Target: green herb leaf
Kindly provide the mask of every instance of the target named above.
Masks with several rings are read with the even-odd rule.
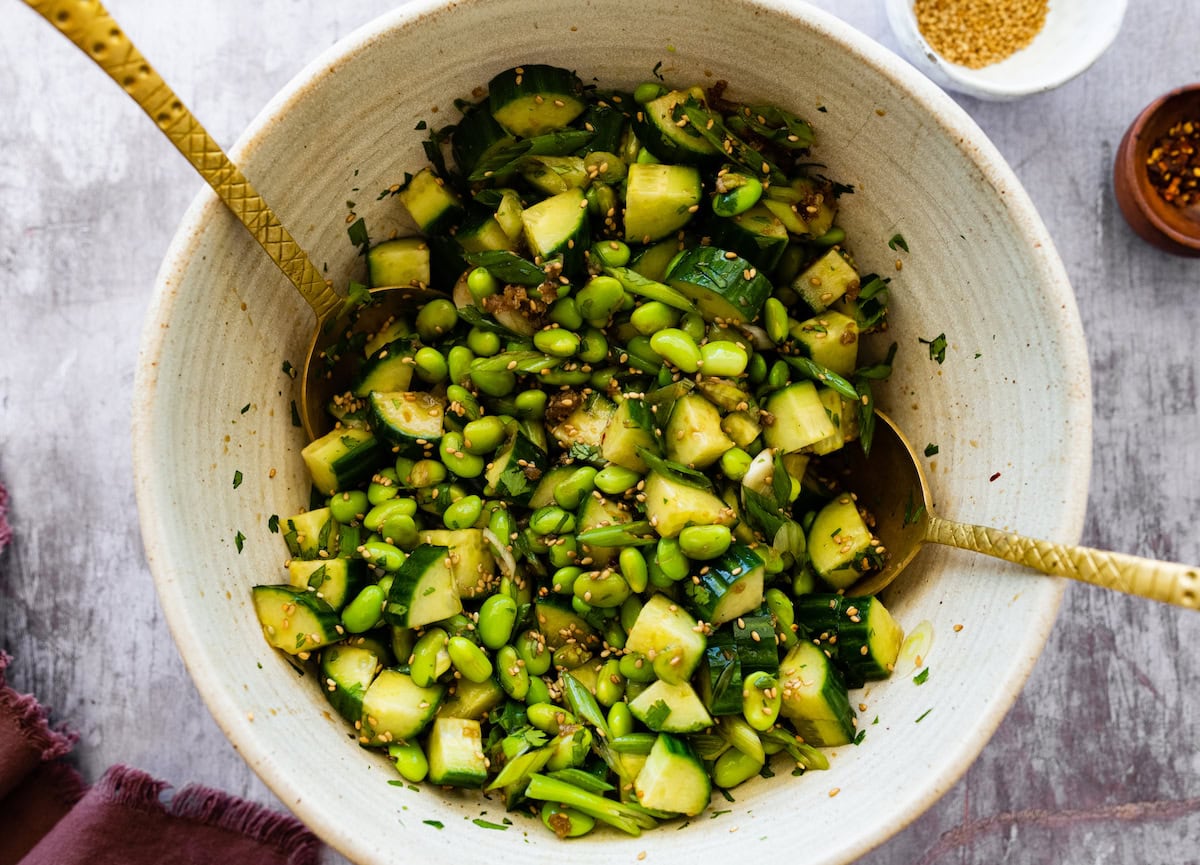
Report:
[[[507,830],[508,826],[491,822],[481,818],[475,818],[472,822],[477,826],[488,829],[499,830]]]
[[[660,699],[651,705],[646,713],[645,724],[651,729],[659,729],[671,713],[671,709],[665,701]]]
[[[929,715],[933,708],[927,710],[915,720],[915,723],[920,723],[925,717]]]
[[[469,252],[464,254],[464,259],[470,264],[484,268],[495,278],[505,283],[530,287],[540,285],[546,281],[546,274],[544,270],[530,261],[508,250],[487,250],[478,252]]]
[[[348,227],[347,231],[349,239],[352,244],[361,248],[364,252],[369,245],[369,237],[364,219],[360,217]]]
[[[292,399],[290,403],[291,423],[293,427],[301,427],[303,426],[298,409],[296,400]]]
[[[599,447],[595,445],[582,443],[573,443],[568,452],[568,456],[575,461],[590,463],[601,466],[607,463],[603,458]]]
[[[655,65],[652,70],[652,74],[657,80],[661,81],[665,81],[665,79],[661,72],[661,70],[663,63],[660,59]]]
[[[939,453],[939,446],[933,443],[930,443],[925,446],[924,451],[924,455],[927,457],[931,457]]]
[[[909,253],[909,248],[905,239],[901,234],[897,233],[888,241],[888,245],[893,251],[900,250],[906,253]]]
[[[484,158],[475,165],[467,179],[472,183],[511,173],[522,158],[529,156],[561,156],[568,155],[586,146],[596,134],[585,130],[566,129],[555,132],[520,140],[514,140],[493,146]]]
[[[275,534],[279,534],[280,519],[277,514],[272,514],[268,520],[268,528],[271,533]]]
[[[853,744],[857,746],[860,745],[865,738],[866,730],[862,729],[863,730],[859,730],[853,740]]]
[[[913,677],[913,684],[920,685],[927,681],[929,674],[929,667],[925,666],[918,674]]]
[[[240,414],[244,414],[248,412],[252,404],[248,403],[240,410]]]
[[[240,554],[243,550],[244,543],[246,536],[239,530],[236,534],[234,539],[237,552]]]
[[[665,459],[645,447],[638,447],[637,451],[650,469],[655,472],[679,483],[696,488],[710,491],[714,488],[709,478],[703,473],[677,462]]]
[[[237,489],[241,484],[243,480],[243,473],[239,470],[235,470],[233,477],[233,481],[232,485],[234,489]]]
[[[297,373],[296,368],[287,360],[283,360],[281,369],[283,373],[291,378],[295,378]]]
[[[946,334],[942,333],[930,340],[918,337],[918,341],[929,346],[929,357],[934,360],[939,364],[944,363],[947,344]]]
[[[425,824],[433,827],[440,830],[444,828],[444,824],[440,821],[436,820],[426,820],[421,822]]]

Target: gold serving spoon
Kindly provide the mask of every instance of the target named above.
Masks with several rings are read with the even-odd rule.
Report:
[[[1200,609],[1200,568],[1082,547],[1031,539],[1011,532],[944,519],[933,514],[929,485],[921,461],[912,445],[888,416],[879,411],[869,458],[863,456],[861,447],[846,447],[847,469],[845,488],[854,491],[860,505],[875,517],[874,532],[889,553],[883,570],[867,574],[847,590],[850,595],[876,594],[896,579],[925,543],[936,543],[993,556],[1052,575],[1066,577],[1110,589],[1192,609]]]
[[[329,399],[344,381],[343,370],[325,360],[327,350],[345,336],[347,326],[365,330],[382,322],[388,311],[401,310],[442,294],[419,285],[372,288],[371,312],[358,317],[314,265],[255,189],[141,54],[98,0],[26,0],[27,4],[58,29],[102,69],[146,112],[158,127],[194,167],[262,247],[313,310],[318,321],[302,369],[301,416],[308,438],[315,438],[332,425],[325,408]]]

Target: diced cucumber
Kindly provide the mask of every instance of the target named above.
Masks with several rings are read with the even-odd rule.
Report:
[[[445,406],[444,399],[425,392],[388,392],[372,391],[369,397],[371,427],[381,438],[394,446],[399,454],[419,459],[437,445],[443,434],[444,412]]]
[[[639,446],[658,452],[658,437],[655,433],[653,415],[643,399],[635,397],[626,397],[617,407],[604,433],[601,449],[602,457],[612,463],[640,472],[647,472],[647,466],[638,452]]]
[[[629,167],[626,183],[624,234],[626,241],[646,244],[670,236],[687,224],[697,210],[702,197],[700,176],[698,170],[691,166],[659,164],[634,164]]]
[[[526,505],[547,467],[548,458],[545,452],[532,441],[515,421],[509,424],[506,440],[485,472],[486,485],[485,490],[488,495],[509,499],[518,504]]]
[[[583,159],[578,156],[529,156],[520,160],[518,167],[521,175],[529,184],[544,195],[551,196],[573,189],[585,189],[591,180],[589,176]]]
[[[455,239],[465,252],[481,252],[495,250],[510,250],[516,245],[492,212],[475,212],[469,215],[455,235]]]
[[[465,109],[463,116],[456,125],[451,140],[451,150],[456,165],[461,173],[469,176],[481,162],[489,162],[497,156],[502,154],[516,142],[492,117],[489,105],[484,102]]]
[[[321,673],[323,690],[332,707],[343,717],[352,723],[361,719],[363,697],[379,670],[380,662],[377,654],[367,648],[345,645],[334,645],[325,648],[321,654]]]
[[[431,168],[427,167],[420,170],[397,195],[420,230],[429,235],[445,235],[462,217],[464,209],[458,195],[439,178]]]
[[[769,612],[765,611],[741,616],[732,621],[729,626],[733,637],[734,648],[738,655],[743,676],[747,677],[756,672],[767,672],[773,675],[778,671],[779,665],[778,647],[775,637],[774,623]]]
[[[640,275],[657,282],[664,282],[668,266],[679,252],[680,248],[678,240],[674,238],[669,238],[644,248],[630,260],[629,268]]]
[[[801,380],[771,394],[764,407],[773,420],[764,428],[763,437],[766,445],[783,453],[800,451],[834,435],[837,431],[828,415],[814,382]]]
[[[651,684],[628,704],[633,716],[655,732],[684,733],[698,732],[712,725],[713,721],[700,698],[688,682],[670,683],[660,679]]]
[[[660,733],[636,778],[635,787],[638,800],[644,807],[691,816],[701,813],[708,805],[711,794],[711,780],[703,764],[683,739]]]
[[[444,619],[462,611],[462,604],[451,568],[448,547],[423,544],[412,551],[395,574],[384,610],[384,619],[393,626],[414,628]]]
[[[536,261],[547,261],[557,256],[562,258],[563,272],[569,276],[579,272],[584,262],[584,255],[589,245],[589,224],[583,190],[572,189],[544,199],[522,211],[522,220],[525,240]]]
[[[310,473],[315,489],[326,495],[357,486],[371,476],[381,461],[384,450],[371,432],[364,429],[345,428],[333,430],[310,443],[300,452]]]
[[[720,156],[713,144],[689,124],[680,126],[674,112],[677,105],[691,99],[704,105],[706,96],[701,88],[695,87],[686,90],[670,91],[643,105],[634,118],[634,127],[643,146],[664,163],[703,163],[712,161]]]
[[[368,570],[363,559],[339,557],[334,558],[306,560],[293,558],[288,565],[290,582],[293,586],[311,591],[327,603],[335,610],[340,610],[366,583]]]
[[[557,487],[568,477],[574,473],[576,466],[572,465],[556,466],[543,474],[528,502],[528,506],[532,511],[555,503],[554,493]]]
[[[675,401],[665,433],[667,455],[669,459],[694,468],[705,468],[716,462],[726,451],[735,446],[733,441],[722,431],[720,411],[707,399],[696,393],[690,393]]]
[[[371,287],[388,286],[427,286],[430,281],[430,253],[428,243],[421,237],[408,237],[384,241],[373,246],[367,253],[369,279]]]
[[[837,248],[831,249],[793,280],[792,287],[815,312],[821,313],[844,296],[855,297],[860,286],[860,278],[858,273]]]
[[[577,402],[578,407],[563,419],[549,426],[549,431],[562,447],[569,449],[573,444],[580,444],[601,447],[604,436],[617,407],[601,393],[594,391],[586,395],[572,393],[569,398]]]
[[[667,283],[694,301],[704,318],[710,321],[719,320],[736,323],[754,320],[772,291],[771,282],[750,263],[733,252],[711,247],[694,247],[685,251],[677,258],[667,274]]]
[[[789,333],[799,346],[813,361],[842,376],[851,376],[857,365],[859,328],[856,321],[848,316],[833,310],[827,310],[814,317],[793,325]]]
[[[494,588],[497,575],[495,560],[489,546],[485,543],[482,530],[475,528],[453,530],[427,530],[420,533],[420,543],[448,548],[451,572],[456,589],[460,597],[469,599],[489,593]]]
[[[817,514],[813,521],[807,537],[809,555],[814,571],[834,588],[844,589],[856,582],[864,572],[879,565],[881,557],[875,550],[878,544],[859,511],[856,503],[849,494],[842,494],[824,506]]]
[[[452,687],[452,692],[439,708],[438,713],[439,718],[456,718],[481,720],[489,713],[504,702],[507,696],[493,677],[477,683],[463,677],[455,681]]]
[[[721,429],[738,447],[743,448],[756,440],[763,430],[757,412],[745,411],[735,411],[726,415],[721,422]]]
[[[497,191],[501,194],[501,200],[494,213],[494,217],[504,230],[510,241],[510,249],[514,249],[523,242],[523,226],[522,213],[524,208],[519,195],[515,190],[506,188]]]
[[[394,669],[381,670],[363,695],[360,740],[361,744],[384,745],[412,738],[419,734],[434,717],[446,689],[438,683],[425,688],[417,685],[408,674]]]
[[[790,233],[804,237],[819,237],[831,230],[836,214],[836,199],[829,184],[822,184],[808,177],[795,178],[787,184],[772,184],[766,191],[763,203],[784,223]]]
[[[744,212],[732,217],[714,219],[711,224],[713,245],[737,253],[761,271],[769,273],[774,270],[789,242],[787,229],[777,216],[763,204],[757,204]]]
[[[848,442],[858,436],[858,406],[856,402],[849,401],[831,388],[823,387],[818,389],[818,395],[835,430],[834,434],[811,445],[806,451],[816,455],[825,455],[840,449]]]
[[[439,716],[434,721],[428,735],[426,749],[429,766],[429,779],[433,784],[475,788],[482,787],[487,779],[487,766],[483,749],[481,724],[478,720],[463,718]]]
[[[661,537],[676,537],[682,529],[690,525],[732,525],[736,520],[736,514],[725,502],[709,491],[651,472],[645,479],[644,493],[647,518]]]
[[[411,337],[411,329],[408,322],[403,318],[395,318],[384,324],[380,330],[370,335],[363,347],[364,358],[370,358],[387,345],[403,337]]]
[[[615,501],[589,494],[579,507],[577,518],[577,530],[581,533],[598,527],[633,522],[632,514]],[[583,555],[591,558],[590,568],[601,568],[610,564],[619,556],[620,549],[613,547],[602,547],[586,544],[580,546]]]
[[[535,616],[538,630],[541,634],[547,647],[557,649],[573,641],[591,649],[599,644],[599,638],[594,629],[566,603],[553,596],[538,599],[535,605]]]
[[[330,548],[330,539],[336,540],[337,526],[328,507],[322,507],[289,517],[284,522],[284,538],[293,559],[312,560],[320,558],[324,561],[333,556],[335,550]],[[322,552],[326,553],[327,557],[321,557]]]
[[[649,657],[660,680],[673,684],[687,681],[700,663],[706,645],[705,638],[696,621],[687,611],[662,594],[657,594],[644,604],[627,636],[626,649]]]
[[[351,390],[356,397],[365,398],[373,391],[388,392],[401,392],[407,390],[412,379],[414,364],[412,358],[414,348],[410,339],[403,337],[386,344],[371,355],[360,369],[353,383]]]
[[[735,715],[741,713],[743,680],[740,663],[731,632],[728,628],[720,628],[708,636],[703,660],[699,672],[700,694],[711,715]]]
[[[718,559],[708,562],[706,568],[689,580],[684,580],[683,587],[689,609],[701,620],[716,625],[733,620],[756,609],[762,604],[764,591],[763,584],[764,570],[762,558],[745,544],[737,543]]]
[[[515,67],[500,73],[491,79],[488,86],[490,112],[499,125],[515,136],[526,138],[554,131],[566,127],[585,110],[582,83],[573,72],[552,66],[535,64]]]
[[[894,669],[904,637],[902,629],[879,599],[873,596],[853,596],[820,593],[806,595],[797,599],[795,606],[796,621],[810,633],[831,654],[849,686],[857,687],[868,681],[888,678]]]
[[[847,688],[836,669],[823,650],[809,641],[801,640],[789,652],[779,666],[780,693],[782,698],[781,714],[788,719],[806,743],[818,747],[845,745],[855,738],[854,714],[849,701]]]
[[[265,637],[270,645],[292,655],[308,652],[340,640],[340,619],[331,606],[311,592],[288,585],[260,585],[252,588],[253,603]]]

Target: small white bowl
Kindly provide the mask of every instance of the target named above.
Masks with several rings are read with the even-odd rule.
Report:
[[[1107,50],[1120,30],[1128,0],[1050,0],[1044,26],[1030,45],[1002,61],[977,69],[949,62],[935,51],[919,30],[914,11],[914,0],[886,0],[886,10],[890,24],[907,58],[931,79],[943,87],[986,100],[1007,101],[1054,89],[1084,72]]]

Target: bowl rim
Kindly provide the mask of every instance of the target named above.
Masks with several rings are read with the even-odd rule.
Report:
[[[1189,251],[1191,255],[1200,254],[1200,219],[1192,221],[1196,230],[1191,233],[1181,231],[1162,215],[1165,209],[1173,206],[1165,202],[1156,201],[1157,195],[1150,186],[1145,156],[1152,143],[1145,136],[1147,128],[1163,117],[1170,115],[1175,109],[1174,103],[1190,99],[1200,106],[1200,81],[1177,87],[1155,98],[1138,114],[1128,129],[1118,150],[1116,170],[1124,175],[1129,197],[1137,210],[1161,235]]]
[[[980,71],[949,61],[931,46],[917,25],[913,0],[887,0],[888,18],[898,39],[915,56],[914,61],[934,77],[939,83],[963,93],[985,99],[1012,100],[1053,90],[1067,83],[1085,72],[1111,47],[1121,29],[1127,9],[1128,0],[1110,0],[1103,6],[1107,9],[1105,21],[1107,26],[1091,44],[1091,50],[1080,54],[1080,62],[1060,69],[1031,86],[1019,86],[986,79],[980,75]]]
[[[213,656],[182,650],[184,646],[201,646],[190,598],[185,592],[184,573],[167,556],[169,528],[155,483],[156,445],[170,433],[156,425],[157,366],[169,334],[165,327],[176,301],[175,284],[190,265],[206,224],[225,209],[211,190],[204,186],[189,205],[165,254],[146,313],[136,370],[132,411],[133,471],[143,545],[164,614],[188,674],[218,726],[250,767],[287,807],[329,844],[349,856],[363,854],[363,845],[306,797],[296,795],[294,774],[280,765],[269,742],[256,731],[229,689]],[[1063,409],[1070,437],[1079,446],[1063,456],[1068,489],[1077,492],[1063,508],[1056,540],[1078,542],[1083,528],[1092,458],[1092,392],[1087,350],[1075,296],[1047,228],[1011,167],[971,117],[941,89],[890,50],[832,14],[800,0],[738,0],[748,9],[762,9],[794,20],[856,56],[904,91],[977,167],[985,181],[998,192],[1042,279],[1048,307],[1068,345],[1066,374],[1079,398],[1066,401]],[[1005,694],[983,715],[969,737],[948,745],[943,754],[945,770],[920,781],[895,821],[864,833],[839,849],[846,862],[865,854],[914,821],[965,774],[1016,701],[1050,635],[1066,588],[1066,581],[1041,580],[1022,589],[1037,593],[1042,602],[1025,643],[1011,647],[1019,659],[997,689]],[[426,15],[464,5],[461,0],[413,0],[358,27],[313,58],[265,105],[228,152],[241,165],[293,104],[335,71],[343,60],[365,50],[392,30],[413,24]]]

